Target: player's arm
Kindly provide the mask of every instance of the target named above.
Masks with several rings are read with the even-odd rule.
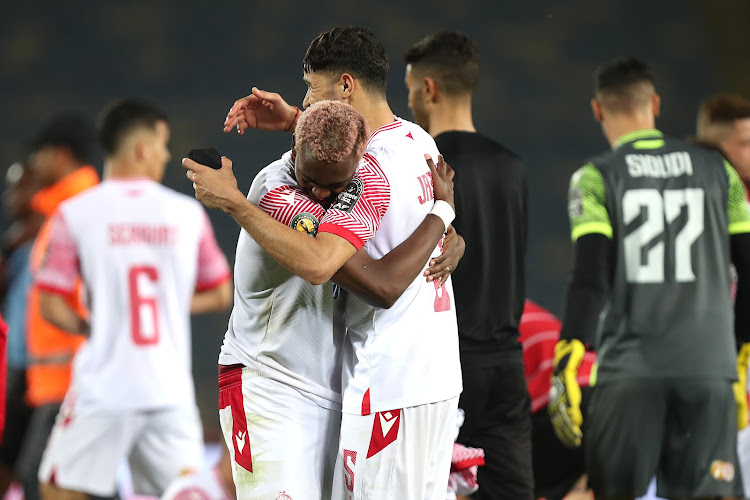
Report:
[[[737,367],[738,371],[738,379],[734,386],[734,390],[738,413],[738,428],[742,429],[748,424],[747,390],[747,372],[750,361],[750,211],[742,182],[732,166],[725,162],[725,167],[729,179],[728,208],[730,243],[730,255],[737,272],[737,285],[734,308],[735,314],[735,335],[738,351]]]
[[[76,244],[62,214],[58,211],[50,220],[49,238],[43,263],[36,275],[34,284],[39,290],[39,305],[42,318],[61,329],[75,334],[88,335],[90,331],[88,322],[70,305],[69,298],[76,293],[76,283],[80,274],[78,256]]]
[[[233,289],[230,269],[225,256],[217,243],[210,220],[204,210],[201,210],[203,221],[199,242],[198,255],[198,267],[196,289],[191,302],[191,314],[197,314],[224,311],[232,305],[232,299]]]
[[[236,180],[232,172],[232,161],[225,157],[222,160],[222,168],[217,170],[198,164],[188,159],[183,159],[183,166],[188,169],[188,177],[193,181],[197,199],[210,208],[218,208],[232,216],[269,255],[292,272],[312,284],[321,284],[327,282],[340,267],[359,249],[343,237],[331,233],[323,232],[312,238],[277,221],[247,199],[237,188]]]
[[[595,338],[600,314],[608,299],[610,271],[612,260],[612,226],[606,207],[606,191],[600,172],[590,163],[577,170],[571,179],[568,210],[571,223],[571,236],[575,246],[575,259],[573,272],[567,295],[564,320],[559,342],[555,346],[554,366],[548,411],[557,436],[565,444],[571,447],[580,446],[582,437],[581,426],[583,418],[581,410],[581,391],[577,380],[579,368],[586,350],[585,345],[591,345]]]
[[[228,113],[224,123],[224,133],[236,130],[241,136],[247,128],[255,128],[265,130],[277,130],[290,131],[294,129],[301,110],[297,107],[290,105],[278,94],[264,91],[253,87],[250,95],[235,101]]]
[[[450,219],[444,219],[433,213],[428,214],[423,221],[408,238],[380,259],[376,260],[369,256],[364,249],[360,249],[331,279],[347,290],[360,296],[376,307],[390,308],[424,268],[432,253],[440,241],[454,215],[453,182],[454,171],[440,156],[436,167],[430,158],[425,158],[432,173],[434,198],[447,204],[451,207]],[[444,267],[449,267],[448,274],[463,254],[463,238],[454,237],[448,257],[454,257],[456,261],[441,259],[442,271],[440,278],[446,274]],[[434,276],[429,276],[428,280],[438,277],[437,270]]]

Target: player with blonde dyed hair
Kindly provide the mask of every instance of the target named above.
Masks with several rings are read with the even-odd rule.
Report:
[[[236,189],[230,161],[224,157],[222,169],[216,171],[187,160],[183,162],[202,202],[228,210],[240,223],[243,210],[257,211],[262,224],[284,224],[298,231],[286,230],[270,243],[274,252],[282,252],[289,256],[284,266],[255,240],[244,224],[238,241],[235,265],[235,303],[219,359],[219,411],[222,428],[232,459],[233,474],[238,498],[269,499],[330,499],[341,421],[341,378],[344,331],[338,312],[346,303],[335,282],[377,306],[389,308],[422,271],[446,227],[439,217],[426,217],[411,237],[376,262],[362,248],[331,278],[299,277],[300,268],[308,264],[304,256],[293,251],[296,240],[313,241],[326,216],[326,210],[338,196],[336,207],[358,196],[355,188],[369,171],[360,164],[368,134],[365,119],[348,104],[324,100],[310,106],[297,121],[295,148],[262,170],[256,177],[238,213],[225,205],[243,195]],[[442,161],[436,169],[432,166],[436,197],[452,202],[452,171]],[[228,189],[220,197],[203,186],[206,178],[220,178]]]

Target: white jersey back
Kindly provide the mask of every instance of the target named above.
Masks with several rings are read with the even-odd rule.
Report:
[[[283,267],[261,248],[245,230],[241,229],[236,250],[234,306],[219,359],[221,365],[242,364],[257,371],[263,376],[290,385],[323,407],[339,410],[341,403],[341,348],[345,331],[333,328],[334,287],[330,282],[319,286],[313,286]],[[254,179],[247,198],[281,223],[313,235],[325,210],[296,187],[291,153],[287,152],[282,158],[264,168]]]
[[[108,180],[63,203],[53,219],[48,253],[36,279],[41,288],[65,294],[71,293],[78,274],[84,282],[90,314],[91,335],[74,359],[71,388],[77,412],[153,409],[195,403],[191,369],[190,328],[190,303],[195,291],[215,287],[230,278],[228,265],[216,242],[206,213],[196,200],[167,188],[149,179]]]
[[[458,346],[458,335],[451,280],[439,288],[420,274],[390,309],[375,308],[353,294],[349,294],[346,310],[346,322],[352,349],[343,359],[343,412],[360,414],[408,407],[450,399],[460,394],[462,386]],[[379,259],[410,236],[431,210],[434,203],[431,174],[424,158],[426,152],[437,162],[438,150],[432,138],[420,127],[407,121],[398,120],[373,132],[367,146],[365,157],[357,175],[361,180],[363,188],[328,211],[320,229],[344,236],[362,227],[376,225],[374,235],[362,233],[358,237],[371,257]],[[439,246],[432,255],[440,255]],[[373,215],[382,214],[379,221]],[[363,223],[362,217],[370,219]]]

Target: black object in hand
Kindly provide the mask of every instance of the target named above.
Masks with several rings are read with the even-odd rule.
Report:
[[[220,153],[214,148],[207,148],[203,149],[193,149],[187,154],[188,158],[200,164],[216,169],[220,169],[222,166]]]

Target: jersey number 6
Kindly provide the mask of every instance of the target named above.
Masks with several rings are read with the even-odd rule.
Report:
[[[148,282],[149,289],[158,279],[158,270],[152,266],[138,266],[130,269],[129,276],[130,310],[132,338],[135,345],[154,345],[159,343],[158,314],[158,304],[155,296],[144,296],[144,281]]]

